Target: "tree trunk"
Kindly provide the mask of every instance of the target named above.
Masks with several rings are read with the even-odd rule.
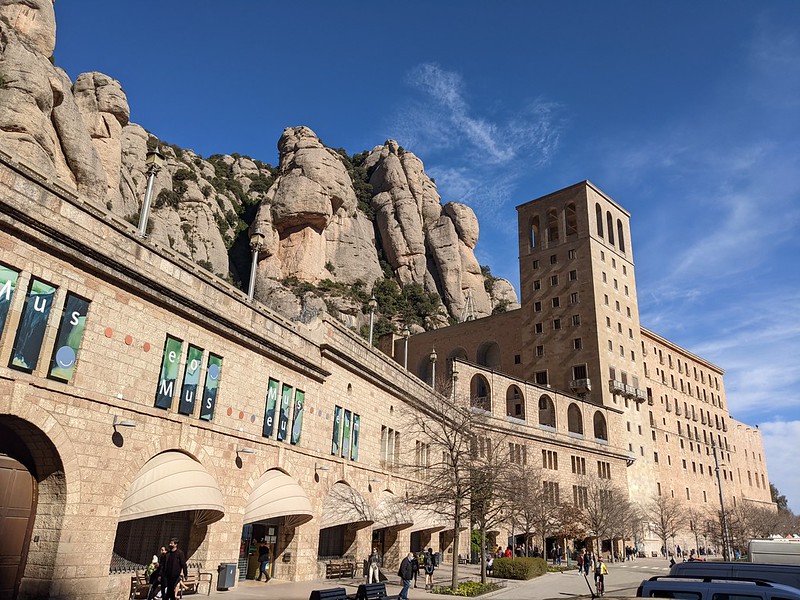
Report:
[[[458,571],[459,567],[457,558],[459,550],[460,527],[461,523],[461,502],[460,498],[456,498],[454,516],[454,526],[453,555],[451,577],[451,589],[456,590],[458,583]]]
[[[485,527],[481,527],[481,538],[480,553],[481,575],[481,583],[485,584],[487,582],[486,567],[486,558],[484,549],[486,545],[486,532]]]

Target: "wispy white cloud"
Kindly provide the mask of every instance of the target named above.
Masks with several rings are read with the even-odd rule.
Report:
[[[788,500],[790,509],[796,514],[800,514],[800,479],[797,475],[796,463],[793,459],[797,451],[797,440],[800,436],[800,419],[790,421],[772,421],[759,424],[766,455],[769,479]]]
[[[494,210],[509,201],[516,181],[524,173],[547,164],[558,146],[562,126],[558,118],[559,106],[541,99],[530,99],[527,105],[502,114],[471,104],[462,75],[431,63],[424,63],[412,69],[406,80],[418,96],[409,99],[393,118],[389,134],[424,158],[427,172],[435,177],[441,195],[445,201],[455,200],[470,204],[476,211],[482,224],[490,224],[494,216]]]

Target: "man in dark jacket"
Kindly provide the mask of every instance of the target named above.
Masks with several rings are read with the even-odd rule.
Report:
[[[403,586],[399,596],[402,600],[408,600],[408,593],[412,580],[413,574],[412,565],[413,553],[409,552],[405,558],[401,562],[398,573],[402,581]]]
[[[176,538],[172,538],[169,543],[169,550],[164,558],[161,568],[162,580],[162,600],[175,600],[175,590],[181,578],[186,578],[188,574],[186,560],[184,553],[178,548],[179,540]]]

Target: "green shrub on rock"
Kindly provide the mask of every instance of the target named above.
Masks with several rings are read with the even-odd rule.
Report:
[[[547,572],[547,564],[545,560],[541,558],[496,558],[493,563],[493,576],[501,578],[510,579],[525,580],[540,576]]]

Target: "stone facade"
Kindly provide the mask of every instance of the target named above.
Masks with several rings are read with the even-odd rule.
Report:
[[[629,467],[614,471],[614,478],[623,479],[632,501],[646,502],[660,493],[681,499],[687,511],[703,511],[719,505],[711,443],[713,439],[721,454],[723,495],[729,508],[744,500],[772,507],[762,441],[758,429],[733,420],[728,411],[721,369],[640,326],[629,213],[587,180],[518,207],[521,309],[413,336],[407,341],[399,337],[390,344],[397,361],[402,362],[407,351],[409,368],[426,381],[431,381],[431,352],[436,350],[436,378],[446,377],[454,357],[474,362],[496,378],[498,371],[555,391],[556,395],[608,410],[609,445],[629,457]],[[646,532],[640,547],[646,552],[658,551],[662,543]],[[694,535],[685,530],[675,538],[685,548],[695,546]],[[504,390],[490,386],[490,395],[502,402]],[[527,403],[526,414],[536,405]]]

